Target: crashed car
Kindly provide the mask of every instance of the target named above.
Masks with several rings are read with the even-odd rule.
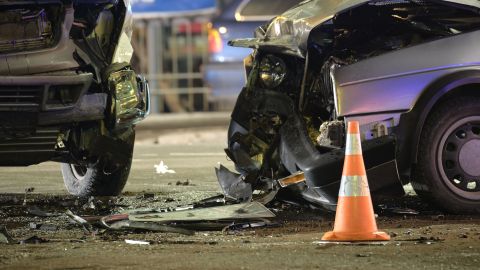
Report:
[[[121,192],[127,180],[132,160],[133,146],[135,136],[134,125],[149,113],[149,93],[146,81],[135,74],[129,64],[133,51],[130,41],[132,19],[129,1],[103,0],[97,1],[39,0],[35,1],[0,1],[0,166],[25,166],[46,161],[62,162],[61,169],[67,190],[74,195],[115,195]]]
[[[480,85],[480,51],[477,45],[480,38],[480,2],[464,0],[435,1],[419,0],[389,0],[377,1],[345,0],[341,1],[310,0],[301,3],[257,29],[253,38],[231,40],[229,45],[255,49],[244,61],[248,78],[234,109],[229,130],[227,155],[234,161],[241,175],[230,174],[229,183],[234,183],[236,188],[232,189],[240,197],[248,197],[250,193],[240,192],[249,186],[255,192],[267,193],[278,188],[278,178],[298,184],[291,187],[305,199],[334,211],[340,183],[345,146],[345,126],[350,121],[360,122],[363,153],[372,194],[403,191],[401,184],[411,183],[416,193],[451,212],[480,212]]]

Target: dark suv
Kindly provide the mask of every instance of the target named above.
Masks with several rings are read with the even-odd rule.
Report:
[[[127,179],[131,165],[135,133],[134,124],[146,116],[149,109],[149,95],[147,83],[132,70],[129,64],[133,52],[130,42],[132,18],[128,1],[102,0],[98,1],[76,0],[39,0],[35,1],[0,1],[0,166],[24,166],[48,161],[62,162],[61,168],[66,186],[70,193],[78,195],[115,195],[120,193]]]

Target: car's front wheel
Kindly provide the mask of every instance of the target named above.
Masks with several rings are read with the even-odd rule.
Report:
[[[135,135],[133,132],[126,141],[132,147],[129,147],[129,152],[124,154],[124,160],[114,162],[108,150],[94,162],[91,162],[85,165],[72,164],[68,163],[61,163],[61,169],[65,185],[69,194],[80,196],[115,196],[120,194],[127,181],[132,163],[133,149],[133,144]]]
[[[413,180],[413,186],[418,194],[431,200],[448,211],[457,213],[464,212],[471,213],[480,211],[480,97],[462,97],[449,100],[439,105],[428,118],[421,135],[417,166],[414,171]]]

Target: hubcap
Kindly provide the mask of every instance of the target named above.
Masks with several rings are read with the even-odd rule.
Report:
[[[459,153],[459,159],[460,167],[468,174],[476,177],[480,176],[480,139],[472,139],[463,145]]]
[[[439,146],[439,151],[441,154],[438,159],[440,171],[443,180],[452,191],[463,197],[476,200],[480,199],[480,116],[475,116],[462,119],[454,124],[444,133]]]

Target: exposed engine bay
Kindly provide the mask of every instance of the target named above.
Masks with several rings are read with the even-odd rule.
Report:
[[[408,61],[388,56],[405,49],[415,50],[416,46],[471,32],[480,29],[480,19],[476,8],[445,1],[343,1],[337,5],[320,1],[308,1],[278,17],[255,31],[255,38],[230,41],[231,46],[255,48],[255,52],[244,61],[248,77],[246,85],[239,97],[232,116],[227,154],[235,163],[242,176],[237,176],[253,186],[254,193],[268,193],[279,188],[272,188],[272,183],[289,176],[295,177],[302,171],[307,181],[292,187],[307,200],[332,209],[335,203],[343,160],[343,149],[345,142],[345,122],[349,119],[362,118],[362,137],[367,169],[371,180],[372,191],[385,190],[393,184],[399,186],[394,193],[402,192],[397,169],[396,156],[398,149],[396,132],[400,114],[412,108],[395,108],[375,111],[375,104],[384,102],[379,97],[373,96],[365,102],[373,107],[348,108],[359,113],[344,114],[341,109],[346,107],[342,91],[343,82],[336,81],[343,76],[338,76],[344,67],[351,67],[348,71],[359,79],[344,84],[350,85],[377,80],[377,78],[362,77],[368,70],[355,69],[355,64],[382,57],[392,62],[382,62],[387,67]],[[334,10],[350,3],[351,6],[336,13],[315,15],[315,10]],[[386,171],[395,173],[386,176]],[[379,183],[375,177],[383,178]],[[396,74],[384,76],[405,76]],[[424,71],[416,70],[411,73]]]

